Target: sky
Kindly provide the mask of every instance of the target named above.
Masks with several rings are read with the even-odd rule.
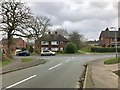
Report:
[[[108,28],[113,27],[118,27],[118,0],[100,0],[102,1],[94,0],[43,0],[35,0],[31,2],[32,1],[27,0],[26,3],[27,6],[29,6],[32,12],[35,16],[45,16],[49,18],[50,18],[51,21],[50,21],[52,25],[51,29],[54,30],[58,28],[62,28],[67,29],[68,32],[77,31],[78,33],[83,35],[85,39],[90,40],[98,40],[101,31],[106,29],[108,26]]]

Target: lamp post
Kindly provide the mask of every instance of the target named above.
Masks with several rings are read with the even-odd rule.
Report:
[[[115,27],[111,27],[111,29],[115,29],[115,44],[116,54],[116,58],[118,58],[117,46],[117,37],[116,28]]]

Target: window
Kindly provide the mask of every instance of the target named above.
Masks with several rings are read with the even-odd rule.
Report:
[[[62,40],[60,43],[61,44],[63,44]]]
[[[56,41],[51,41],[51,45],[58,45],[58,42]]]
[[[42,47],[41,50],[48,50],[48,47]]]
[[[100,39],[103,40],[103,38]]]
[[[51,48],[52,51],[58,51],[58,48]]]
[[[41,41],[41,45],[48,45],[49,44],[48,41]]]
[[[63,48],[60,48],[60,51],[63,51]]]
[[[113,41],[115,41],[113,37],[112,40]]]

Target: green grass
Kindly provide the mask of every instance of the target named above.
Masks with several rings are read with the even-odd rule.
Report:
[[[120,63],[120,58],[116,59],[118,58],[110,58],[112,59],[108,59],[104,61],[104,64],[113,64]]]
[[[33,55],[38,55],[38,53],[34,52],[29,54],[31,55],[35,56]]]
[[[22,60],[21,58],[22,62],[29,62],[33,60],[29,58],[22,58]]]
[[[7,65],[12,62],[10,60],[6,60],[4,61],[0,61],[0,67]]]

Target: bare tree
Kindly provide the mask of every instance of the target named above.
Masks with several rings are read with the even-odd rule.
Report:
[[[8,48],[7,55],[10,59],[12,57],[11,52],[11,46],[13,41],[12,39],[14,35],[19,36],[25,37],[29,37],[31,36],[30,34],[31,32],[27,29],[28,27],[27,23],[29,22],[31,17],[32,17],[32,14],[29,8],[24,5],[24,3],[18,2],[15,1],[15,0],[11,0],[7,2],[2,2],[1,6],[1,10],[0,14],[2,17],[2,22],[0,24],[0,31],[2,31],[6,32],[8,40]]]
[[[77,32],[75,31],[70,34],[69,35],[69,40],[75,44],[76,44],[78,51],[80,48],[80,46],[82,43],[83,36]]]
[[[30,21],[32,21],[32,24],[31,22],[29,27],[32,29],[32,35],[35,40],[36,48],[37,52],[40,53],[40,40],[39,40],[47,31],[48,33],[48,26],[51,26],[50,21],[50,19],[46,17],[42,16],[38,17],[38,16]]]
[[[68,36],[68,31],[65,29],[61,28],[57,28],[54,32],[58,31],[57,32],[57,33],[63,35],[64,36]]]

